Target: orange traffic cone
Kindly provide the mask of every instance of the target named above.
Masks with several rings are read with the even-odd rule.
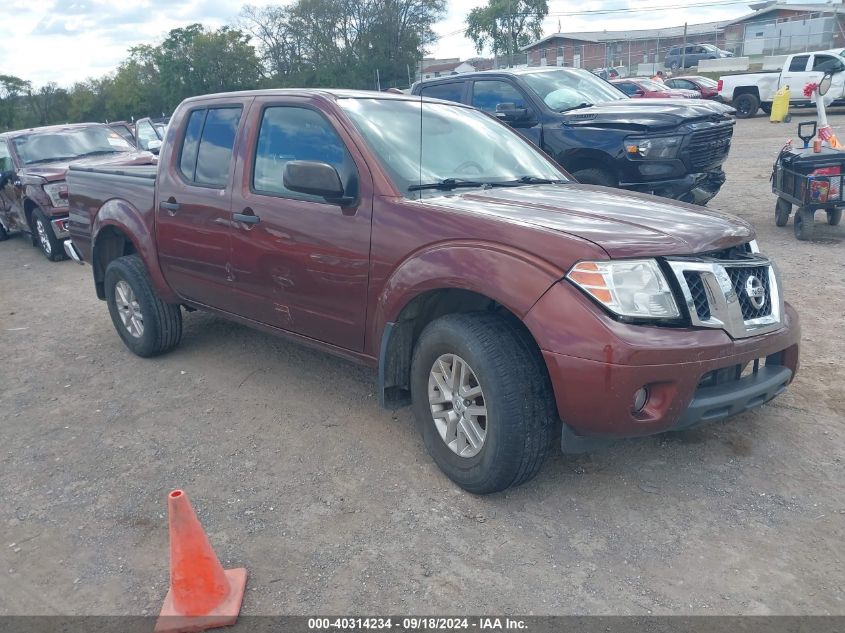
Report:
[[[174,490],[168,496],[171,582],[159,619],[154,629],[155,633],[185,633],[232,625],[236,622],[242,602],[246,584],[247,572],[245,568],[224,570],[210,545],[207,537],[185,493],[181,490]]]

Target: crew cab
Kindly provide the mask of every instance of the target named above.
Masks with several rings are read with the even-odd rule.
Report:
[[[631,99],[609,83],[584,70],[571,68],[531,68],[520,70],[483,71],[438,78],[414,84],[411,93],[472,105],[506,122],[544,150],[580,182],[649,193],[704,205],[717,194],[726,179],[722,166],[728,155],[734,127],[732,108],[714,102],[680,99]]]
[[[182,338],[183,309],[202,310],[378,368],[378,399],[388,409],[411,405],[428,451],[447,476],[472,493],[490,493],[528,480],[537,472],[559,430],[564,451],[579,451],[610,439],[653,434],[725,418],[770,401],[788,385],[798,368],[799,317],[784,299],[776,268],[757,248],[753,228],[736,217],[646,195],[578,183],[535,146],[491,116],[467,106],[388,93],[306,90],[262,90],[191,98],[180,104],[167,130],[158,166],[115,168],[75,166],[69,170],[71,257],[91,264],[95,293],[106,302],[117,334],[131,351],[146,358],[171,350]]]
[[[28,233],[47,258],[55,262],[66,257],[61,243],[67,238],[68,197],[65,176],[69,162],[121,164],[148,163],[152,157],[147,152],[140,153],[116,131],[103,124],[87,123],[81,124],[34,128],[0,134],[0,240],[5,240],[10,232],[17,231]]]
[[[722,100],[733,105],[739,118],[748,118],[754,116],[761,107],[766,114],[771,113],[771,105],[777,91],[783,87],[789,87],[790,104],[811,106],[810,98],[804,94],[804,88],[809,83],[818,83],[826,73],[832,73],[832,85],[824,99],[827,104],[843,100],[845,93],[845,61],[841,49],[827,51],[819,51],[789,55],[780,71],[737,74],[722,76],[718,81],[718,93]]]

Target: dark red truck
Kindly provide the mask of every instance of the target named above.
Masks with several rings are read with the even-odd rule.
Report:
[[[600,440],[653,434],[731,416],[770,401],[789,384],[798,368],[799,317],[783,298],[776,268],[757,248],[752,227],[735,217],[655,197],[576,183],[537,148],[485,113],[460,105],[405,96],[361,92],[292,90],[221,94],[185,100],[171,120],[157,166],[116,169],[79,167],[69,171],[71,257],[91,263],[97,295],[106,301],[118,334],[134,353],[147,357],[170,350],[182,338],[182,307],[205,310],[378,368],[380,402],[387,407],[412,405],[428,450],[447,475],[468,491],[487,494],[527,480],[538,471],[558,429],[564,451],[585,450]]]
[[[21,231],[30,234],[34,245],[38,246],[46,257],[53,261],[64,259],[65,253],[61,243],[67,238],[68,192],[65,177],[70,162],[86,164],[126,164],[149,163],[152,157],[146,152],[139,152],[116,132],[104,124],[83,123],[26,129],[0,134],[0,242],[12,232]]]

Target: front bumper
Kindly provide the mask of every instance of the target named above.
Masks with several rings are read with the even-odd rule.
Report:
[[[729,417],[761,405],[781,393],[798,372],[800,328],[797,313],[786,303],[782,327],[770,333],[734,340],[722,330],[712,329],[656,327],[621,323],[601,314],[563,287],[557,298],[546,295],[527,315],[526,324],[539,342],[553,388],[559,414],[564,426],[562,442],[566,452],[590,449],[593,443],[589,438],[615,439],[650,435]],[[635,413],[633,405],[636,392],[644,387],[648,392],[648,399],[643,409]],[[743,369],[749,369],[756,360],[760,363],[756,373],[742,375]],[[567,350],[566,354],[550,350]]]
[[[725,172],[719,169],[707,172],[688,174],[680,178],[676,178],[642,183],[637,182],[629,183],[620,183],[620,187],[631,190],[679,200],[696,204],[704,204],[714,197],[718,193],[725,181]]]

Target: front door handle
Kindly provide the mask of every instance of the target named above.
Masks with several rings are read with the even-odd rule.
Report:
[[[180,204],[175,201],[160,201],[160,209],[165,210],[172,212],[176,212],[180,210]]]
[[[234,213],[233,216],[234,220],[248,224],[254,225],[260,222],[260,217],[256,215],[250,211],[249,213]]]

